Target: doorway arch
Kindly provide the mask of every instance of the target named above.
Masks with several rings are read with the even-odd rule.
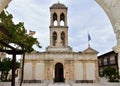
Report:
[[[61,63],[56,63],[55,68],[55,77],[54,82],[64,82],[64,71],[63,64]]]

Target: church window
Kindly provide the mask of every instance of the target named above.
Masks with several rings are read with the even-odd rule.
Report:
[[[53,32],[53,46],[56,46],[57,34],[56,32]]]
[[[64,13],[61,13],[60,18],[60,25],[63,26],[64,26],[65,21],[65,17]]]
[[[60,26],[64,26],[64,21],[62,21],[64,20],[60,21]]]
[[[55,12],[53,15],[53,20],[54,26],[57,26],[58,22],[57,21],[57,14]]]
[[[54,21],[54,26],[57,26],[58,24],[57,20]]]
[[[63,31],[61,34],[61,38],[62,42],[61,42],[64,47],[65,45],[65,33]]]

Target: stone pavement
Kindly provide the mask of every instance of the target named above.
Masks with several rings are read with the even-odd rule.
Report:
[[[120,82],[118,83],[114,83],[106,82],[108,81],[104,78],[100,78],[100,79],[99,83],[73,83],[75,82],[67,83],[23,83],[22,86],[120,86]],[[11,86],[11,83],[9,82],[0,82],[0,86]],[[17,81],[15,86],[19,86],[19,84]]]
[[[25,83],[21,86],[120,86],[120,83],[73,83],[69,84],[59,83],[54,84],[50,83],[51,84],[43,83]],[[9,82],[0,82],[0,86],[11,86],[11,83]],[[16,82],[16,86],[19,86],[18,82],[17,84]]]
[[[70,84],[66,83],[56,83],[52,84],[54,83],[49,83],[48,86],[72,86]]]

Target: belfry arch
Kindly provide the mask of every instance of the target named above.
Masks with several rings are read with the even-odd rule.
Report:
[[[57,14],[55,12],[52,17],[53,17],[53,25],[56,26],[58,25],[57,16]]]
[[[62,41],[61,42],[64,47],[65,45],[65,34],[62,30],[61,35],[61,39]]]
[[[54,30],[53,35],[53,46],[56,46],[57,34]]]
[[[65,17],[64,13],[61,13],[60,16],[60,26],[64,26],[65,24]]]

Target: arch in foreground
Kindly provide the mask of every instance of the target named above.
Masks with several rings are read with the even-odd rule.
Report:
[[[116,35],[116,37],[117,43],[115,47],[113,47],[113,49],[117,54],[118,52],[118,61],[119,73],[120,75],[120,10],[119,12],[120,6],[120,0],[96,0],[96,1],[103,9],[106,13],[110,20],[113,27],[114,32]]]

